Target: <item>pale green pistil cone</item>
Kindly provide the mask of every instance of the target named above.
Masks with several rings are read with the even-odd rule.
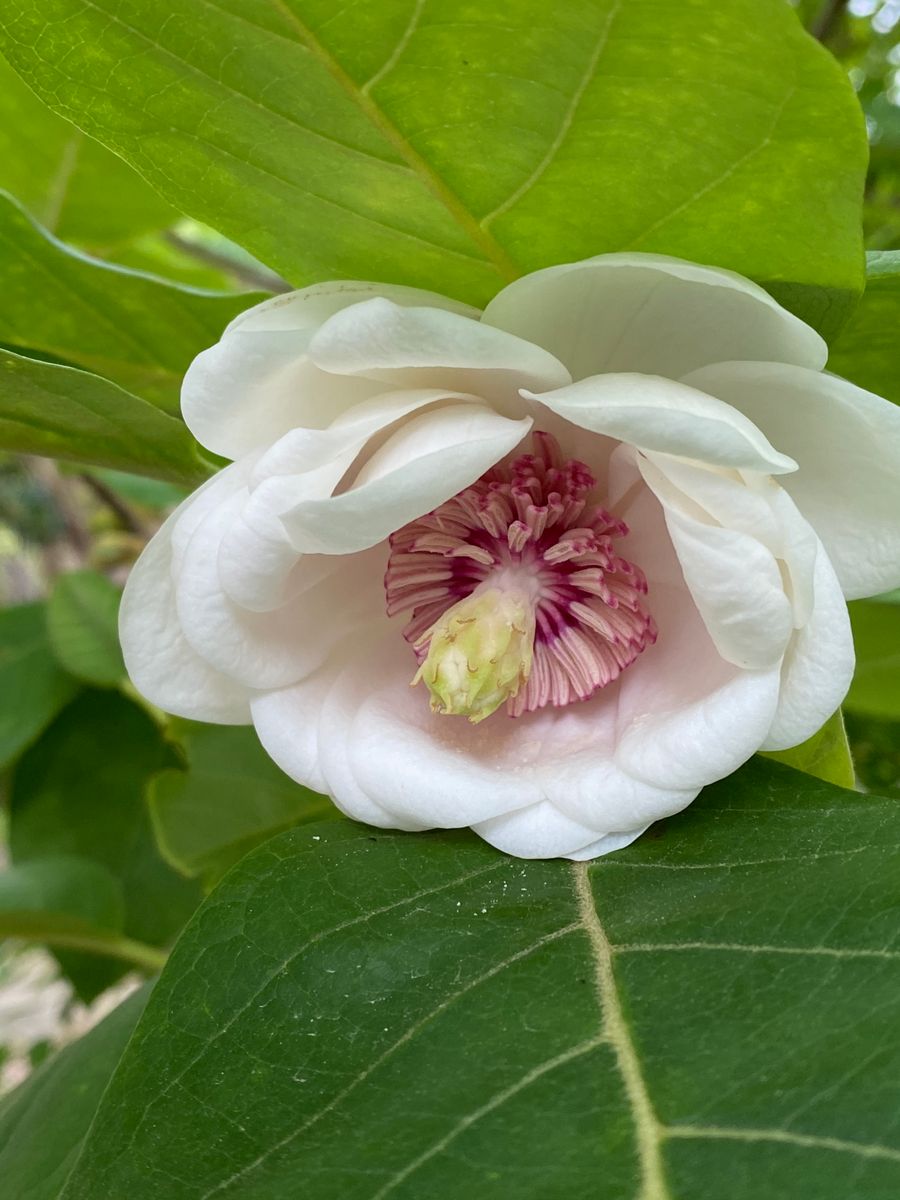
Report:
[[[452,606],[421,640],[421,645],[430,640],[428,653],[412,683],[424,681],[430,692],[432,710],[443,714],[464,715],[474,724],[493,714],[507,699],[515,696],[528,679],[532,666],[535,623],[533,602],[520,591],[490,588],[476,592]]]

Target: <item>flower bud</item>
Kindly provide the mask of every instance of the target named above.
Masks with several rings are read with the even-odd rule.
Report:
[[[472,594],[448,609],[441,618],[420,640],[419,646],[429,643],[428,653],[412,682],[424,681],[431,695],[431,706],[434,712],[467,716],[472,723],[477,723],[489,716],[508,699],[515,696],[528,678],[532,665],[535,624],[533,603],[521,592],[489,588]]]

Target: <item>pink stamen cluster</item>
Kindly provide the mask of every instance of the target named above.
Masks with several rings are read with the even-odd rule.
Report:
[[[428,654],[428,632],[450,607],[483,586],[515,589],[531,598],[536,619],[533,665],[527,682],[506,704],[510,716],[586,699],[614,680],[657,638],[656,625],[641,601],[648,588],[641,570],[614,552],[613,541],[627,535],[628,527],[588,499],[597,482],[587,466],[576,459],[563,460],[556,440],[547,433],[533,434],[534,451],[491,469],[475,483],[428,514],[411,522],[390,536],[391,551],[385,581],[388,616],[413,611],[402,635],[414,648],[420,664]]]

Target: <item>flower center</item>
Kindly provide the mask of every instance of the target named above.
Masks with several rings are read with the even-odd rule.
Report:
[[[435,711],[466,715],[479,722],[505,702],[510,716],[587,699],[619,676],[657,636],[655,623],[642,604],[648,586],[641,570],[614,552],[613,542],[628,535],[627,526],[589,499],[596,480],[586,465],[575,459],[563,460],[556,440],[546,432],[533,434],[534,452],[497,466],[431,513],[411,522],[393,534],[385,584],[388,616],[412,610],[403,635],[414,648],[420,667],[413,681],[427,683]]]

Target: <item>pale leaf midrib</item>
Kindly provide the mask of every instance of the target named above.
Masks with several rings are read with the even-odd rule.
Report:
[[[621,1005],[612,965],[613,950],[598,915],[591,886],[588,863],[576,863],[572,866],[577,904],[583,927],[588,937],[594,961],[596,985],[602,1020],[602,1033],[612,1046],[633,1120],[641,1180],[637,1200],[671,1200],[664,1172],[661,1148],[664,1133],[649,1096],[635,1047]]]
[[[271,5],[293,24],[307,49],[341,87],[366,118],[394,148],[407,164],[444,206],[459,227],[496,270],[503,281],[510,282],[520,276],[521,272],[496,240],[484,229],[458,196],[415,149],[383,110],[362,87],[358,86],[339,62],[319,40],[312,29],[297,15],[285,0],[270,0]]]

